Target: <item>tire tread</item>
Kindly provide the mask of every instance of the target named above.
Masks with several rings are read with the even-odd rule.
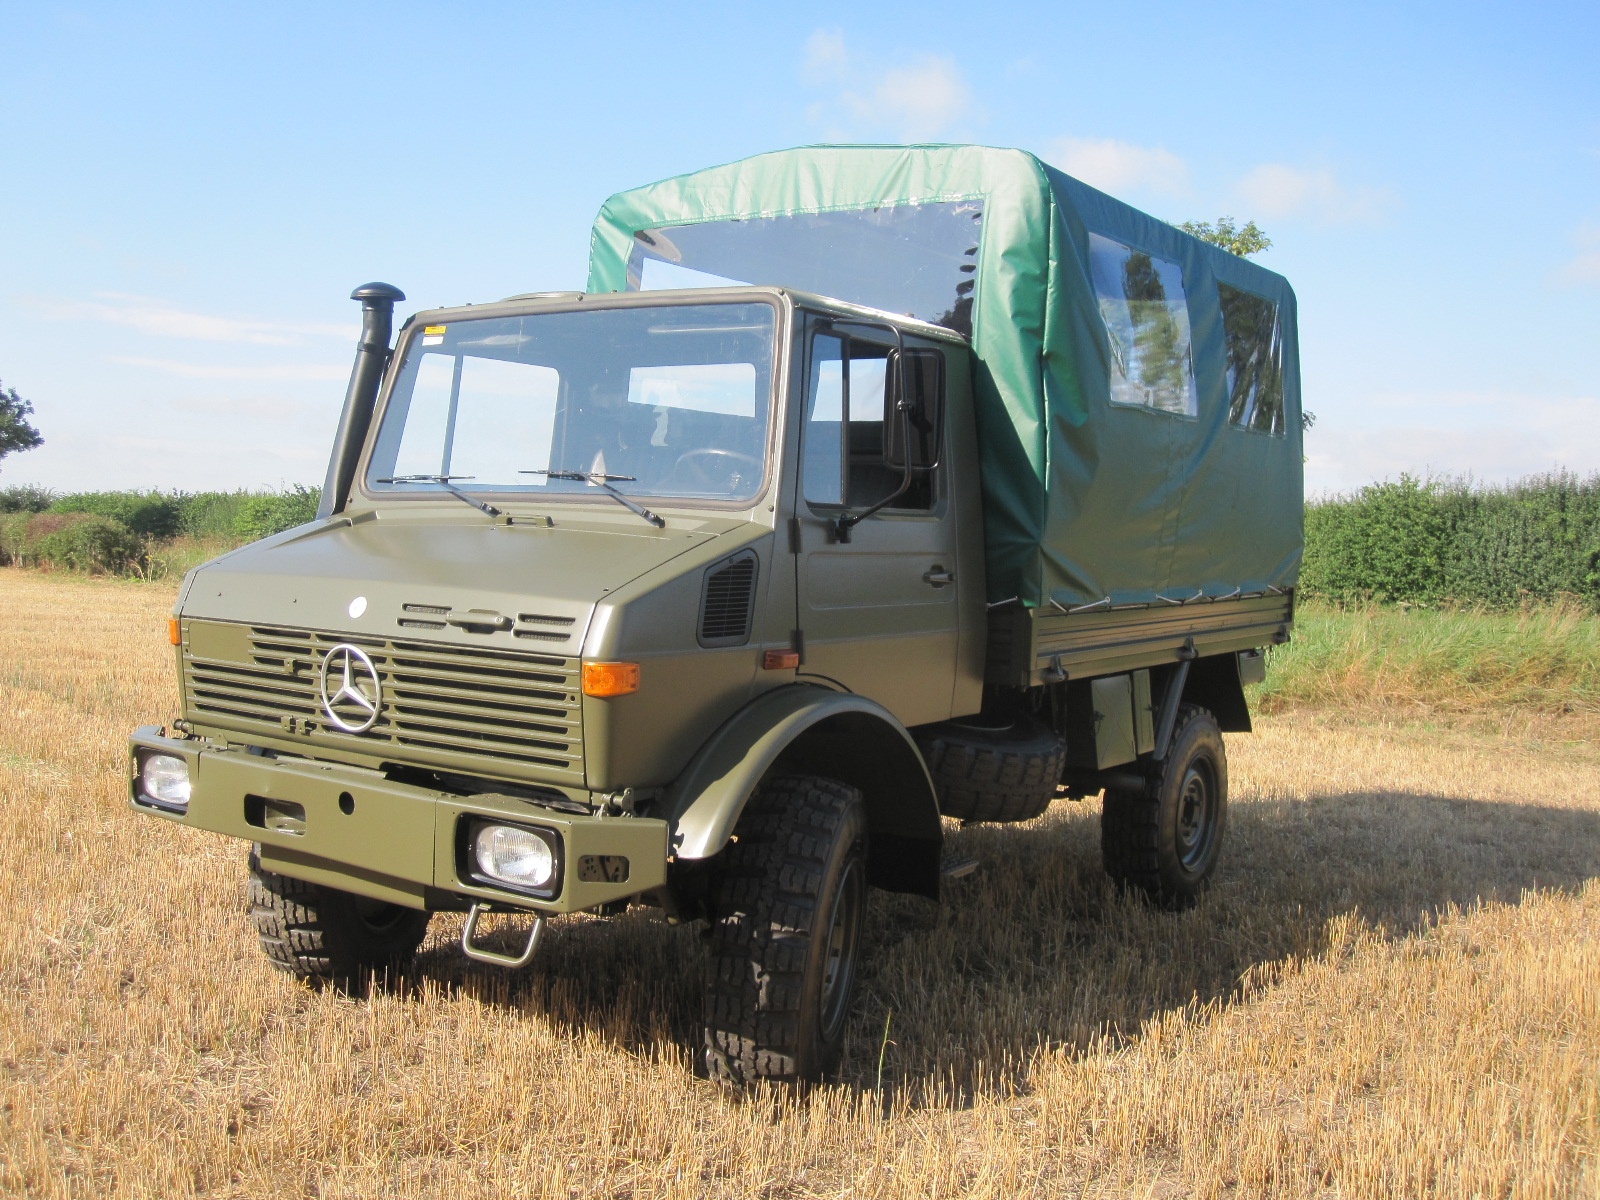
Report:
[[[803,1063],[802,1004],[812,928],[836,842],[857,822],[864,830],[860,793],[855,788],[821,777],[783,776],[769,780],[749,801],[737,826],[736,841],[727,847],[714,894],[710,967],[705,996],[706,1064],[713,1080],[745,1085],[758,1079],[794,1081],[826,1064]]]
[[[938,795],[943,815],[974,822],[1021,822],[1041,816],[1055,796],[1066,761],[1065,741],[1044,725],[1031,722],[1020,730],[986,735],[981,731],[948,724],[935,727],[918,740]]]

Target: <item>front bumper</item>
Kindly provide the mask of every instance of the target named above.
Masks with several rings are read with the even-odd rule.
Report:
[[[424,909],[450,896],[550,913],[579,911],[659,888],[666,883],[669,829],[665,820],[559,812],[518,797],[490,793],[463,796],[390,781],[377,771],[314,760],[271,758],[240,747],[220,747],[201,740],[169,738],[155,725],[137,729],[130,740],[130,804],[144,814],[258,843],[263,866],[279,873],[372,898]],[[463,833],[467,823],[484,816],[553,831],[560,840],[563,868],[559,892],[546,900],[488,884],[468,874]],[[188,767],[192,793],[185,811],[148,799],[140,786],[140,759],[151,752],[183,758]]]

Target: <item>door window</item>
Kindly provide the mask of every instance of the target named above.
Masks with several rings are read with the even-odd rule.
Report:
[[[803,495],[812,506],[870,507],[892,495],[902,485],[908,453],[913,469],[910,487],[892,503],[895,509],[928,510],[934,501],[933,469],[937,464],[942,408],[941,356],[931,351],[908,351],[901,377],[910,402],[907,425],[900,424],[890,380],[896,373],[896,352],[886,345],[832,333],[814,337],[803,443]]]

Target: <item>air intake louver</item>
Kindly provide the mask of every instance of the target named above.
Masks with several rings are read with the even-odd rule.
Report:
[[[702,647],[744,645],[749,640],[757,575],[758,559],[753,551],[744,551],[733,558],[707,571],[704,579],[699,632],[699,641]]]

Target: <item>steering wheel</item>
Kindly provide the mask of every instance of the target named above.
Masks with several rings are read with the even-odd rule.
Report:
[[[743,466],[750,468],[759,476],[762,461],[754,456],[731,450],[707,447],[688,450],[680,456],[666,475],[669,480],[679,480],[686,486],[709,492],[727,492]]]

